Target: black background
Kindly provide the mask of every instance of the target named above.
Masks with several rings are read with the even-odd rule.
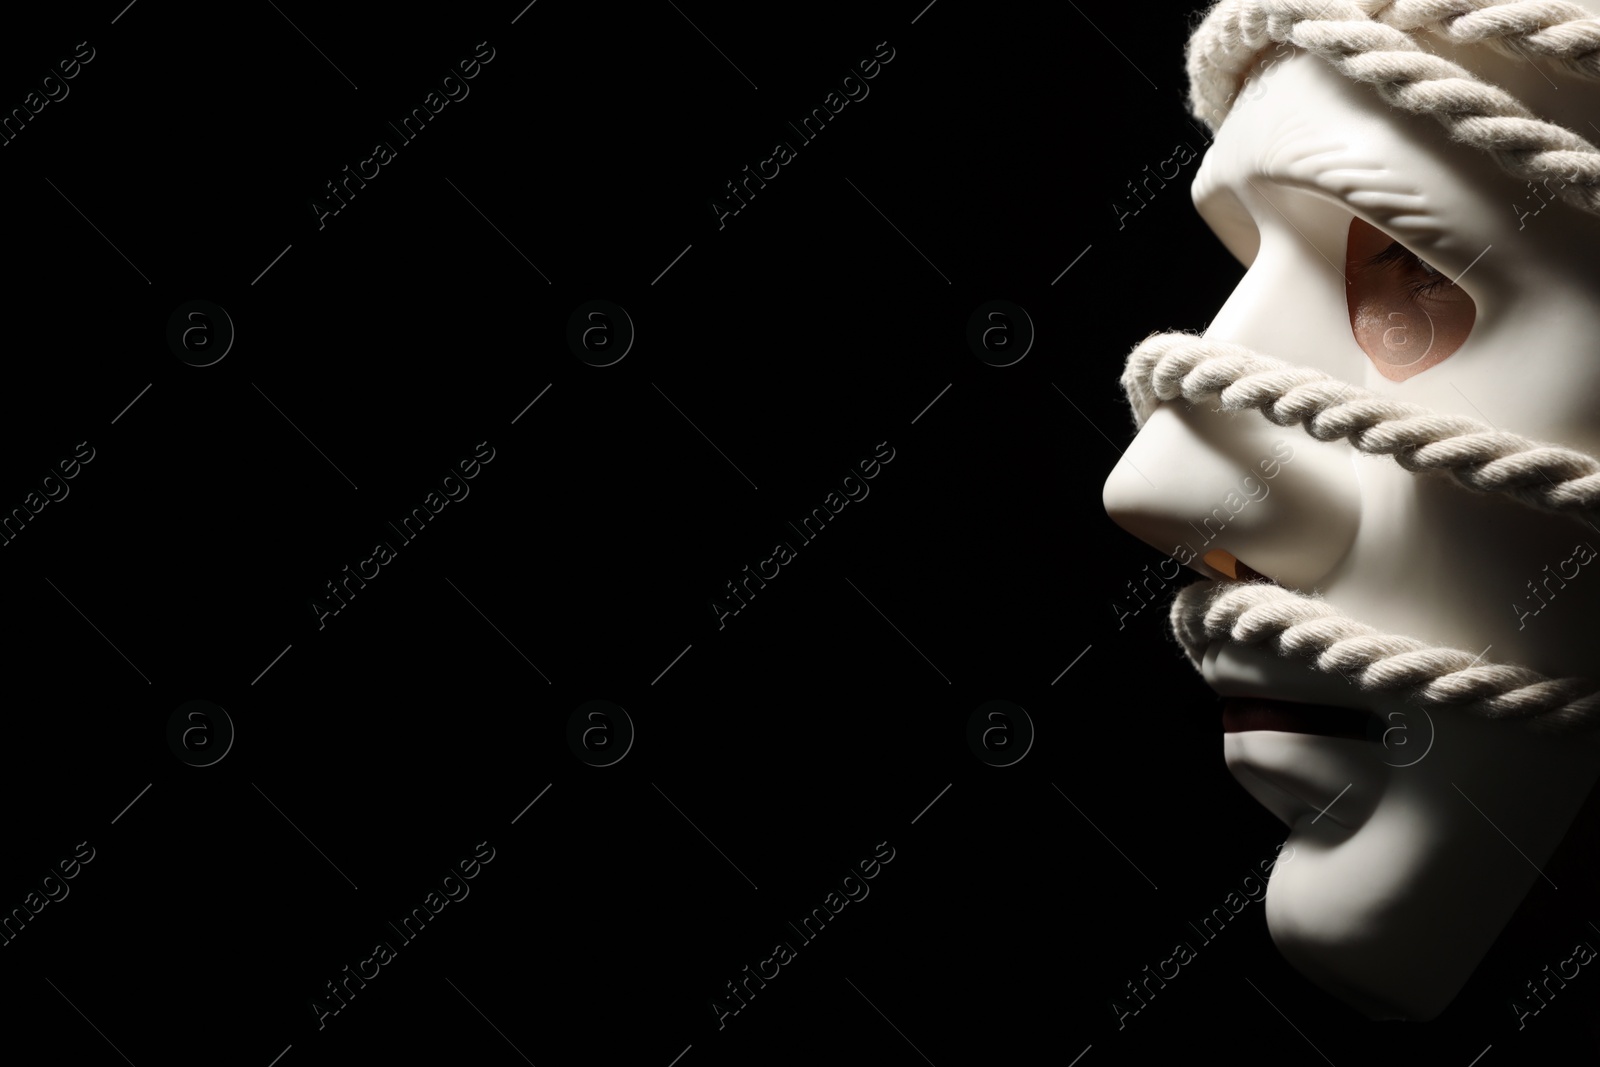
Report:
[[[1285,830],[1236,786],[1221,761],[1216,700],[1181,658],[1158,604],[1120,624],[1111,602],[1159,556],[1106,519],[1100,489],[1133,428],[1116,382],[1126,351],[1151,330],[1203,328],[1241,273],[1192,213],[1185,174],[1119,221],[1127,183],[1204,135],[1186,119],[1181,58],[1190,12],[961,3],[771,5],[508,3],[389,8],[112,0],[0,32],[0,105],[9,110],[84,39],[97,55],[1,154],[8,328],[0,509],[17,507],[56,461],[86,439],[96,457],[0,554],[8,652],[1,910],[85,840],[96,859],[0,953],[8,1041],[74,1062],[297,1064],[405,1054],[419,1062],[803,1062],[1095,1064],[1225,1052],[1277,1062],[1523,1062],[1594,1049],[1587,974],[1519,1034],[1507,1000],[1600,918],[1585,900],[1534,888],[1526,931],[1500,944],[1446,1015],[1431,1024],[1371,1024],[1307,983],[1278,956],[1254,904],[1120,1031],[1110,1003],[1274,851]],[[310,603],[482,440],[496,455],[456,502],[321,629]],[[322,1030],[309,1004],[481,840],[496,859]],[[709,202],[884,40],[895,55],[843,113],[720,229]],[[483,40],[496,54],[454,102],[320,230],[309,204]],[[895,459],[723,629],[709,604],[882,441]],[[721,1030],[710,1004],[882,841],[895,859]],[[601,369],[576,359],[565,339],[569,314],[592,298],[626,307],[638,336],[625,360]],[[166,745],[168,716],[194,698],[224,706],[238,734],[221,763],[186,767]],[[168,316],[194,298],[226,307],[238,334],[224,361],[196,369],[167,347]],[[1024,706],[1038,734],[1021,763],[990,768],[967,745],[968,716],[994,698]],[[586,767],[565,740],[572,710],[594,698],[623,705],[638,734],[624,760]],[[1026,359],[995,368],[967,347],[968,316],[992,298],[1022,305],[1038,331]]]

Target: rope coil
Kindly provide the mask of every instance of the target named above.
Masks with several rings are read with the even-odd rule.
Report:
[[[1457,44],[1484,44],[1521,59],[1549,58],[1580,78],[1600,78],[1600,21],[1575,4],[1546,0],[1223,0],[1213,6],[1187,43],[1191,114],[1216,131],[1226,116],[1246,74],[1267,44],[1287,43],[1324,58],[1346,77],[1372,85],[1383,100],[1398,108],[1437,119],[1454,140],[1490,154],[1507,173],[1531,182],[1560,181],[1560,198],[1583,211],[1600,215],[1600,148],[1567,128],[1539,119],[1514,96],[1447,59],[1425,51],[1414,35],[1429,30]]]
[[[1489,153],[1507,173],[1532,181],[1561,180],[1560,197],[1582,210],[1600,215],[1600,149],[1572,131],[1539,119],[1512,95],[1424,48],[1413,36],[1427,31],[1458,45],[1482,44],[1520,59],[1551,59],[1579,77],[1600,78],[1600,20],[1565,0],[1219,0],[1192,35],[1187,48],[1191,112],[1214,130],[1221,125],[1248,72],[1269,43],[1286,43],[1323,57],[1345,76],[1371,85],[1391,105],[1438,120],[1454,140]],[[1600,460],[1563,446],[1534,441],[1464,416],[1441,414],[1339,381],[1317,370],[1291,365],[1240,345],[1179,333],[1156,333],[1130,352],[1121,382],[1139,427],[1162,401],[1217,399],[1225,411],[1257,410],[1278,426],[1298,426],[1318,441],[1346,440],[1361,453],[1388,456],[1410,473],[1441,472],[1472,492],[1505,494],[1525,505],[1587,521],[1600,507]],[[1202,580],[1178,591],[1169,615],[1172,632],[1198,670],[1209,641],[1224,639],[1308,658],[1318,671],[1341,674],[1366,693],[1404,695],[1426,708],[1457,708],[1491,719],[1520,721],[1539,732],[1600,739],[1600,684],[1585,678],[1552,679],[1525,667],[1481,662],[1481,656],[1377,631],[1320,599],[1263,582]]]

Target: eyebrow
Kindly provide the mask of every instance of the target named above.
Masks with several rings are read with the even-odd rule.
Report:
[[[1371,152],[1364,153],[1343,141],[1316,137],[1307,130],[1293,128],[1277,130],[1268,149],[1239,175],[1264,198],[1258,180],[1283,189],[1297,189],[1325,197],[1419,250],[1432,248],[1450,232],[1442,219],[1432,211],[1429,195],[1395,167],[1374,163]],[[1197,171],[1190,192],[1199,213],[1226,247],[1245,263],[1259,250],[1259,230],[1254,217],[1241,199],[1237,187],[1217,175],[1221,166],[1212,141]],[[1268,201],[1280,216],[1294,225],[1276,204]]]

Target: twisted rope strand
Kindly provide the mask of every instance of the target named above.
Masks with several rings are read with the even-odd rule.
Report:
[[[1486,44],[1514,58],[1525,59],[1535,56],[1557,60],[1573,73],[1586,77],[1600,77],[1600,22],[1581,6],[1559,0],[1398,0],[1372,15],[1389,26],[1407,32],[1430,30],[1459,45]]]
[[[1375,394],[1310,368],[1297,367],[1236,344],[1179,333],[1155,333],[1130,352],[1121,382],[1140,426],[1160,401],[1182,399],[1193,402],[1216,396],[1225,411],[1258,410],[1276,426],[1300,426],[1317,441],[1346,440],[1362,453],[1389,456],[1410,472],[1442,471],[1473,492],[1504,493],[1532,507],[1582,518],[1600,508],[1600,461],[1582,452],[1500,431],[1467,416],[1438,414],[1421,406]]]
[[[1600,77],[1600,22],[1572,4],[1543,0],[1491,4],[1480,0],[1414,0],[1385,4],[1370,0],[1224,0],[1214,5],[1187,45],[1191,113],[1216,129],[1226,115],[1244,74],[1268,43],[1287,43],[1323,57],[1345,76],[1372,85],[1383,100],[1403,110],[1436,118],[1454,140],[1490,154],[1506,172],[1530,182],[1560,181],[1558,196],[1581,210],[1600,215],[1600,149],[1570,130],[1538,118],[1509,93],[1448,60],[1425,51],[1409,32],[1436,26],[1445,37],[1464,43],[1486,43],[1516,55],[1533,54],[1559,59],[1580,76]]]
[[[1512,95],[1421,47],[1411,34],[1430,31],[1458,45],[1483,44],[1516,58],[1550,58],[1581,77],[1600,78],[1600,21],[1566,0],[1219,0],[1187,44],[1191,112],[1216,130],[1248,71],[1269,42],[1287,43],[1328,60],[1342,75],[1371,85],[1395,107],[1436,118],[1454,140],[1489,153],[1505,171],[1529,181],[1561,180],[1560,196],[1582,210],[1600,215],[1600,149],[1563,127],[1540,120]],[[1130,354],[1121,381],[1139,426],[1162,400],[1219,398],[1224,411],[1257,410],[1280,427],[1298,425],[1319,441],[1343,439],[1366,454],[1390,456],[1408,472],[1442,471],[1473,491],[1504,493],[1527,505],[1584,519],[1600,504],[1600,460],[1561,446],[1536,442],[1463,416],[1445,415],[1348,385],[1316,370],[1291,365],[1238,345],[1177,333],[1151,335]],[[1552,679],[1528,668],[1483,662],[1465,652],[1379,631],[1352,619],[1323,600],[1268,583],[1204,580],[1179,591],[1169,612],[1172,631],[1197,670],[1212,639],[1271,646],[1281,655],[1308,657],[1319,672],[1339,672],[1364,692],[1404,695],[1428,708],[1459,708],[1493,719],[1522,721],[1539,732],[1600,738],[1600,684],[1583,678]]]
[[[1460,650],[1430,645],[1409,637],[1385,634],[1354,620],[1323,600],[1264,583],[1203,580],[1178,591],[1169,614],[1171,627],[1193,666],[1200,668],[1208,640],[1229,639],[1245,645],[1268,644],[1280,654],[1308,657],[1319,672],[1339,673],[1366,693],[1408,695],[1423,707],[1468,709],[1493,720],[1521,720],[1539,732],[1564,735],[1590,734],[1600,727],[1600,685],[1583,678],[1551,679],[1529,668],[1480,662],[1480,658]]]

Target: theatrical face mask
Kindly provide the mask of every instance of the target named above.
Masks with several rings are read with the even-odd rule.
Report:
[[[1535,880],[1600,774],[1584,678],[1600,678],[1600,533],[1571,496],[1597,492],[1559,452],[1522,451],[1496,466],[1462,460],[1472,449],[1528,438],[1600,458],[1600,216],[1567,202],[1562,180],[1533,188],[1429,114],[1400,109],[1322,54],[1287,46],[1266,66],[1255,43],[1253,71],[1232,100],[1191,186],[1196,209],[1247,270],[1202,337],[1242,347],[1185,377],[1186,364],[1129,363],[1141,429],[1103,489],[1108,514],[1132,534],[1220,585],[1181,601],[1174,624],[1207,684],[1225,699],[1223,755],[1238,782],[1287,825],[1296,861],[1274,870],[1266,900],[1266,920],[1279,951],[1310,980],[1374,1018],[1432,1019],[1453,999]],[[1438,26],[1408,35],[1431,55],[1454,61],[1526,105],[1533,116],[1600,141],[1585,114],[1600,114],[1600,86],[1546,62],[1512,59],[1481,44],[1454,45]],[[1283,639],[1284,612],[1320,602],[1346,620],[1336,655],[1313,619]],[[1403,410],[1367,429],[1373,412],[1398,400],[1456,421],[1407,422]],[[1294,419],[1296,382],[1307,386],[1326,414],[1308,424]],[[1366,19],[1355,4],[1334,2],[1324,20]],[[1278,426],[1261,411],[1263,396],[1280,398]],[[1168,338],[1152,350],[1179,350],[1196,339]],[[1283,362],[1251,368],[1246,350]],[[1384,437],[1403,422],[1405,448]],[[1381,66],[1387,51],[1354,57]],[[1436,431],[1445,443],[1415,445]]]

